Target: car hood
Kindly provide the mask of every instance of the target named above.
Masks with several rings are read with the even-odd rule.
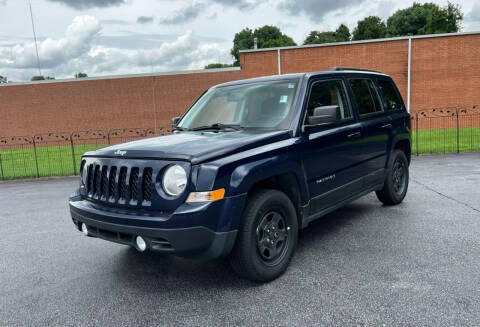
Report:
[[[127,143],[119,144],[86,153],[85,156],[90,157],[110,157],[144,159],[159,159],[186,160],[195,164],[210,160],[270,143],[280,141],[290,137],[290,132],[287,130],[276,131],[254,130],[245,129],[237,131],[218,131],[186,132],[179,132],[169,135],[139,140]]]

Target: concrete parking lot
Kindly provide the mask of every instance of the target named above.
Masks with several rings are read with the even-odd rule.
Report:
[[[62,326],[247,325],[426,326],[480,326],[480,153],[459,154],[415,157],[411,166],[410,188],[404,203],[395,207],[385,207],[371,194],[311,224],[309,228],[301,232],[296,254],[286,274],[271,283],[260,285],[241,280],[234,274],[225,260],[198,262],[152,253],[139,253],[124,246],[86,237],[73,228],[67,206],[67,196],[76,186],[77,180],[72,178],[51,180],[6,182],[0,185],[0,326]]]

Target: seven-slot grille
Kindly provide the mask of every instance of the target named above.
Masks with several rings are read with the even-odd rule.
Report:
[[[135,166],[131,168],[123,166],[122,167],[103,165],[93,163],[87,165],[87,181],[85,186],[89,198],[96,200],[112,203],[118,203],[120,204],[150,206],[153,186],[153,171],[151,167],[140,168]]]

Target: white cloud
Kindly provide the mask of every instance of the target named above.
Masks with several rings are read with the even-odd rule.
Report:
[[[82,55],[88,52],[91,46],[91,42],[93,38],[101,29],[99,21],[95,17],[89,16],[77,16],[68,27],[63,37],[58,39],[49,38],[38,42],[38,50],[40,59],[41,67],[46,68],[50,68],[58,66]],[[34,42],[23,44],[17,44],[12,47],[4,47],[0,48],[0,67],[25,68],[32,68],[37,67],[36,55]]]
[[[123,49],[101,46],[93,47],[86,56],[75,63],[80,66],[89,67],[90,71],[96,74],[101,74],[127,71],[132,73],[136,72],[161,71],[188,69],[197,69],[202,68],[216,58],[226,61],[232,61],[228,50],[215,43],[200,43],[191,30],[187,32],[171,42],[165,42],[156,48],[152,49]]]
[[[49,0],[49,1],[61,3],[73,8],[78,9],[83,9],[97,7],[106,7],[122,5],[123,4],[127,2],[124,0]]]
[[[172,13],[167,16],[159,19],[161,24],[181,24],[194,19],[205,9],[205,4],[201,3],[192,3],[186,7]]]
[[[128,48],[102,44],[91,41],[99,34],[101,27],[97,18],[90,16],[77,16],[68,27],[63,37],[56,39],[48,38],[38,43],[42,74],[59,78],[72,78],[75,72],[85,72],[92,76],[137,73],[191,69],[200,69],[213,61],[232,62],[228,47],[215,42],[204,42],[191,31],[187,31],[170,41],[157,42],[156,46],[148,48]],[[11,80],[27,80],[36,73],[37,65],[34,42],[28,42],[10,47],[6,46],[0,47],[0,71]]]

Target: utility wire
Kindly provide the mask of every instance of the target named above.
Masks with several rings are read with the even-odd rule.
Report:
[[[38,52],[37,40],[36,35],[34,23],[32,10],[31,1],[29,0],[28,2],[30,11],[31,21],[33,33],[35,45],[36,55],[37,60],[37,64],[39,76],[42,76],[41,72],[39,55]]]

